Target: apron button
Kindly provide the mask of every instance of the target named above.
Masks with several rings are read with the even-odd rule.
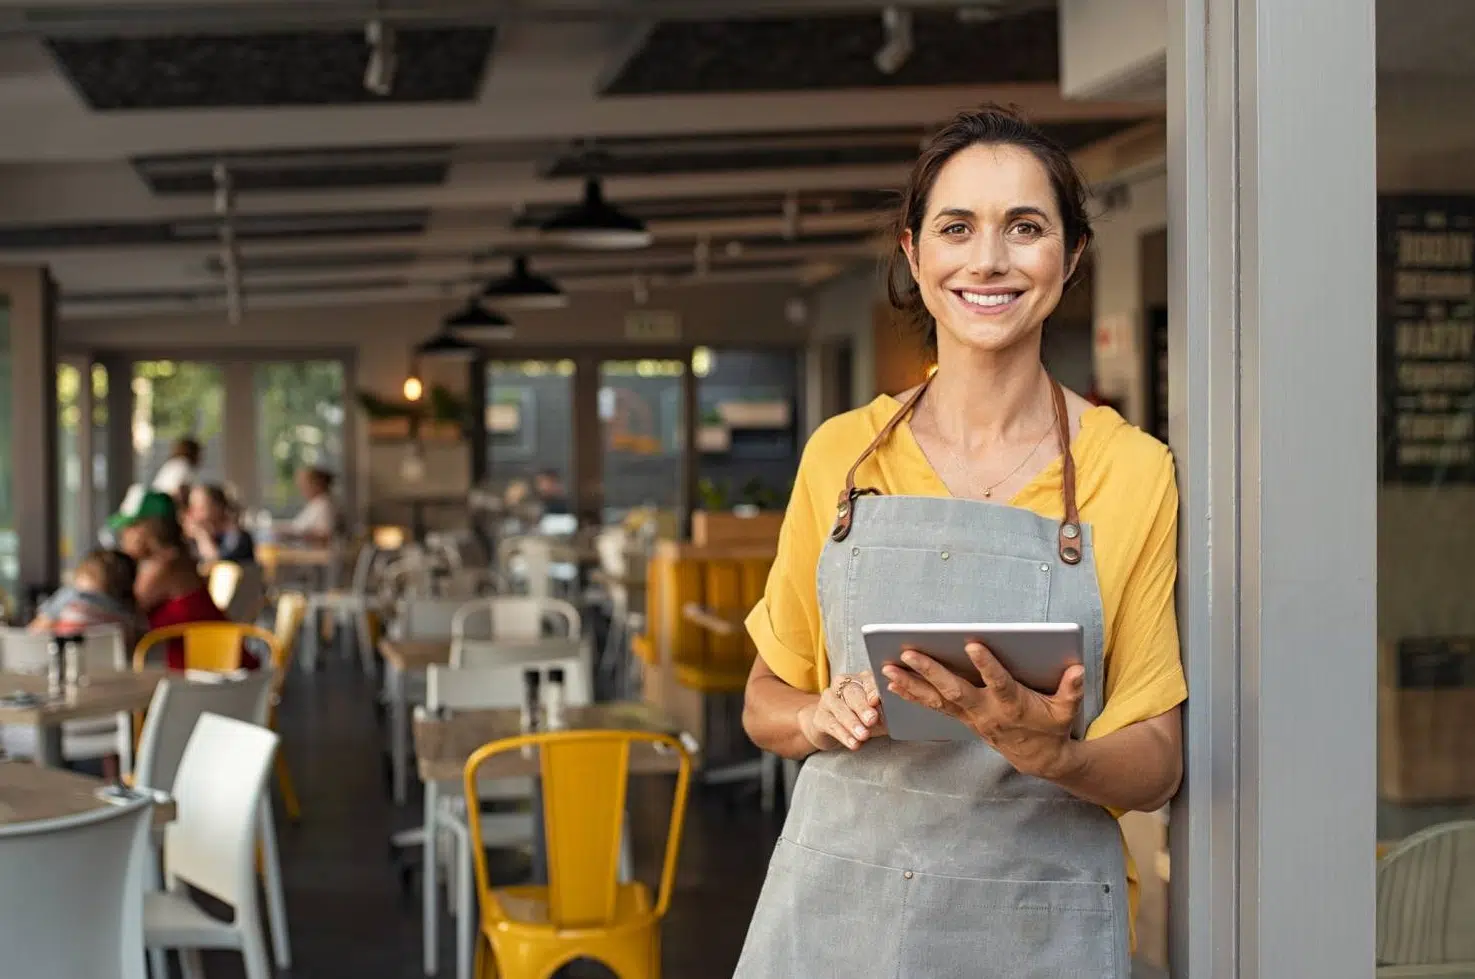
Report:
[[[903,875],[904,879],[908,879],[909,880],[913,878],[913,872],[909,870],[908,871],[904,871]]]
[[[1041,572],[1047,572],[1051,569],[1048,563],[1041,563],[1040,568]]]
[[[948,560],[950,556],[949,551],[942,551],[940,556],[942,560]]]
[[[852,547],[852,556],[858,556],[860,552],[859,547]]]

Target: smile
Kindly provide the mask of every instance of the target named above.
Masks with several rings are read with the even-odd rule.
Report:
[[[986,292],[978,292],[967,290],[959,290],[954,293],[966,304],[975,308],[982,312],[990,314],[1000,312],[1012,307],[1022,294],[1018,291]]]

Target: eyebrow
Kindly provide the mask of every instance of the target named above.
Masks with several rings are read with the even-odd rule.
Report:
[[[1033,216],[1048,218],[1047,212],[1042,208],[1032,205],[1019,205],[1009,209],[1006,213],[1006,220],[1011,221],[1022,217]],[[970,209],[959,207],[942,208],[938,213],[937,217],[963,218],[971,220],[977,217],[976,213]]]

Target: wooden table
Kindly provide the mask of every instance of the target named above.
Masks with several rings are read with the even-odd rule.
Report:
[[[418,717],[413,725],[419,775],[425,783],[459,781],[463,776],[465,766],[472,753],[487,743],[520,735],[520,712],[515,708],[453,711],[444,718]],[[681,733],[677,723],[652,706],[637,702],[614,702],[566,709],[568,730],[623,730],[662,733],[676,736]],[[672,774],[679,769],[679,756],[673,751],[659,751],[648,742],[632,745],[630,764],[632,774]],[[518,752],[509,752],[489,760],[481,769],[481,778],[529,777],[539,774],[538,760]]]
[[[100,779],[67,771],[43,768],[17,762],[0,762],[0,827],[77,815],[106,807],[111,804],[97,794],[107,783]],[[154,823],[159,825],[172,821],[177,808],[172,798],[154,802]]]
[[[434,665],[448,665],[450,660],[452,640],[448,637],[428,639],[381,639],[378,650],[388,666],[401,672],[423,671]]]
[[[139,672],[98,673],[87,676],[83,685],[67,689],[63,697],[56,700],[46,700],[46,678],[28,674],[0,673],[0,697],[19,692],[34,694],[41,698],[35,705],[22,706],[0,703],[0,724],[32,725],[38,729],[37,764],[55,768],[62,763],[62,724],[67,721],[121,712],[143,711],[148,707],[158,684],[168,673],[160,669],[149,669]]]

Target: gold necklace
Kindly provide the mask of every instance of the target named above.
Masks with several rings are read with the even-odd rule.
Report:
[[[1052,413],[1052,423],[1041,435],[1031,449],[1010,472],[984,489],[982,494],[985,499],[990,499],[994,490],[1016,474],[1031,460],[1052,430],[1059,426],[1058,406]],[[966,475],[969,469],[946,439],[942,432],[937,411],[934,402],[930,402],[928,406],[933,419],[933,425],[949,454],[960,471]]]

